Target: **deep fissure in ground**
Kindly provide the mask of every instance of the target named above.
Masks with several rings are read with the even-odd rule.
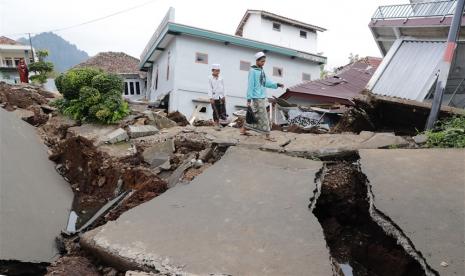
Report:
[[[406,276],[427,275],[421,265],[400,246],[395,238],[387,234],[371,217],[369,211],[370,204],[368,194],[367,177],[361,172],[358,164],[345,161],[338,162],[328,162],[320,173],[321,188],[320,195],[312,201],[313,212],[322,226],[324,234],[332,259],[335,275],[380,276]]]

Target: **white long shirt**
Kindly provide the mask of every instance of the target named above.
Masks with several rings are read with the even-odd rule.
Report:
[[[213,75],[209,76],[208,94],[210,99],[217,99],[224,98],[225,96],[224,82],[222,78],[221,77],[215,78]]]

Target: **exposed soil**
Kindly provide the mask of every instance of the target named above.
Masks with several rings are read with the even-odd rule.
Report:
[[[79,256],[65,256],[52,263],[47,269],[47,276],[79,276],[83,275],[90,276],[97,276],[101,275],[96,268],[87,258]]]
[[[197,127],[206,126],[213,126],[215,125],[213,121],[209,120],[196,120],[198,121],[194,121],[193,125]]]
[[[10,85],[0,81],[0,103],[4,104],[4,108],[11,111],[17,108],[21,108],[26,109],[33,105],[38,105],[47,104],[50,98],[54,98],[54,94],[43,90],[37,87],[29,85]]]
[[[353,275],[364,276],[372,275],[387,276],[395,276],[399,275],[406,276],[425,275],[425,271],[415,259],[406,253],[393,237],[387,235],[371,218],[369,212],[369,201],[367,197],[368,193],[366,182],[366,176],[360,172],[358,166],[351,163],[340,162],[328,164],[324,172],[321,187],[321,194],[317,200],[313,212],[318,219],[323,228],[326,241],[337,270],[343,275],[338,264],[349,264],[353,271]]]
[[[168,114],[167,113],[167,118],[168,118],[177,123],[179,127],[180,126],[185,126],[189,125],[189,122],[183,114],[177,111],[173,112],[172,112]]]
[[[17,276],[37,276],[46,275],[48,263],[31,263],[15,261],[10,261],[0,260],[0,275]]]

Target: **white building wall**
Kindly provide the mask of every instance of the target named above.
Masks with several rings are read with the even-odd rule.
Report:
[[[168,94],[174,90],[175,81],[175,74],[176,46],[176,42],[174,39],[165,49],[155,61],[152,66],[153,66],[149,72],[151,72],[150,80],[147,84],[147,89],[149,92],[149,100],[153,102],[154,101],[161,100],[163,96]],[[158,67],[158,85],[156,89],[157,69]],[[169,77],[167,77],[168,63],[169,60]],[[170,106],[173,99],[170,96]]]
[[[312,31],[306,30],[282,23],[275,22],[281,24],[281,31],[277,31],[273,30],[273,21],[263,18],[258,14],[252,14],[246,23],[243,30],[243,37],[289,48],[310,53],[317,53],[317,33]],[[307,38],[300,37],[300,31],[307,31]]]
[[[240,61],[248,61],[252,66],[255,62],[254,55],[258,50],[230,45],[226,45],[222,43],[183,35],[176,37],[176,56],[175,73],[176,77],[175,84],[170,86],[176,90],[170,97],[170,111],[178,110],[188,117],[192,114],[196,104],[191,100],[199,98],[208,98],[208,78],[211,73],[211,64],[216,63],[221,64],[221,75],[224,79],[227,96],[227,110],[229,114],[237,110],[237,106],[242,106],[246,105],[246,100],[248,71],[240,71]],[[299,59],[291,59],[290,57],[269,53],[265,70],[266,75],[276,82],[282,83],[287,87],[301,83],[303,73],[311,74],[312,80],[319,78],[320,66],[315,63]],[[196,52],[208,54],[208,64],[195,63]],[[268,89],[268,97],[274,96],[278,97],[286,91],[280,88],[276,90]],[[279,67],[283,69],[283,77],[277,77],[272,75],[274,66]]]

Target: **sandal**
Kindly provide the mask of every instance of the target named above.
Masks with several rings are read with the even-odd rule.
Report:
[[[270,137],[266,137],[265,140],[272,142],[276,142],[278,141],[274,138]]]
[[[246,132],[240,132],[240,135],[247,136],[252,136],[250,133]]]

